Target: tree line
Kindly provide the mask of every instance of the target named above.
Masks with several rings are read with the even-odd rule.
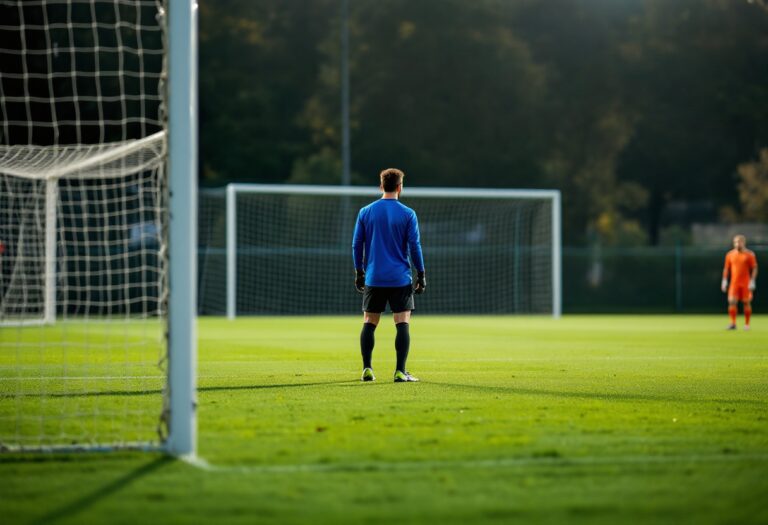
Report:
[[[550,0],[351,0],[348,20],[350,37],[352,184],[375,184],[380,168],[395,166],[407,171],[406,185],[419,186],[554,188],[562,190],[565,242],[578,244],[598,237],[605,244],[663,244],[687,223],[768,219],[768,152],[768,11],[759,0]],[[203,186],[219,186],[231,181],[339,184],[341,179],[340,30],[342,21],[340,0],[222,0],[200,2],[200,175]]]

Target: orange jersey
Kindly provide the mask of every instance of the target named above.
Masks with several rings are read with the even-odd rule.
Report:
[[[750,280],[753,270],[757,265],[755,254],[750,250],[746,249],[740,252],[734,248],[726,254],[723,274],[723,278],[726,279],[730,276],[731,286],[747,286]]]

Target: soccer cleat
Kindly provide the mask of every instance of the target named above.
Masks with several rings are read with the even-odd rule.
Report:
[[[728,330],[736,330],[736,328],[737,328],[735,324],[731,324],[725,329]]]
[[[375,377],[372,369],[370,368],[364,368],[361,378],[361,381],[368,382],[375,381]]]
[[[397,370],[394,375],[394,382],[417,382],[421,380],[413,376],[409,372],[404,372]]]
[[[749,331],[750,330],[750,326],[749,325],[745,325],[743,329],[746,331]]]

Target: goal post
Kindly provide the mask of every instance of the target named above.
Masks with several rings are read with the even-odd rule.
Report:
[[[0,338],[0,452],[138,449],[164,451],[179,457],[196,454],[196,387],[197,109],[197,16],[195,0],[5,0],[0,3],[0,116]]]
[[[168,384],[169,396],[169,433],[165,445],[168,452],[177,456],[195,456],[197,447],[196,380],[197,354],[197,264],[197,122],[198,101],[197,96],[197,0],[170,0],[169,33],[169,144],[170,187],[169,326],[168,334],[169,356]]]
[[[249,184],[229,184],[224,192],[210,189],[201,195],[201,313],[224,314],[231,319],[239,315],[336,314],[353,312],[360,307],[351,286],[351,238],[357,211],[381,195],[376,187]],[[562,315],[560,194],[558,190],[450,188],[418,188],[406,186],[400,200],[417,211],[431,291],[417,299],[417,310],[430,313],[478,313]]]

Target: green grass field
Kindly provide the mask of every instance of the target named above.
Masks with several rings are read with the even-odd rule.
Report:
[[[461,523],[768,523],[768,327],[758,315],[750,332],[725,333],[726,316],[568,316],[560,320],[532,317],[413,317],[410,371],[423,379],[419,384],[392,384],[394,328],[388,320],[377,329],[374,367],[379,380],[371,385],[359,382],[359,317],[199,319],[199,464],[191,464],[148,453],[38,455],[0,454],[0,520],[3,524],[28,523]],[[127,378],[102,397],[116,405],[158,401],[157,391],[142,395]],[[0,354],[0,384],[12,384],[19,352]],[[17,403],[10,388],[0,392],[0,409],[7,415]],[[105,370],[89,364],[90,381],[96,387]],[[78,368],[79,352],[68,348],[69,367]],[[38,329],[24,329],[25,337],[45,338]],[[46,410],[67,399],[64,395],[45,402]],[[4,329],[0,337],[16,336],[23,331]],[[93,429],[111,424],[96,418]],[[28,365],[23,374],[43,373]]]

